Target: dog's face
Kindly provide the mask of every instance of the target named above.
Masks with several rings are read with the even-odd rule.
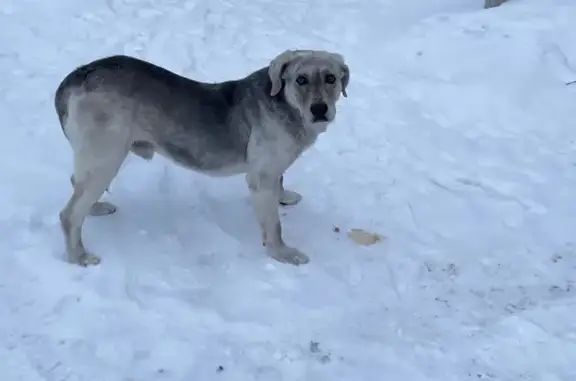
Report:
[[[288,103],[293,107],[297,109],[305,122],[305,126],[321,131],[325,130],[327,125],[334,120],[336,113],[336,103],[342,94],[347,97],[346,90],[349,80],[349,69],[340,55],[321,51],[286,51],[277,57],[270,65],[269,72],[272,83],[271,95],[276,95],[282,90]]]

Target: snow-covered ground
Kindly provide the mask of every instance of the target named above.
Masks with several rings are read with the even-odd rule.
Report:
[[[483,11],[483,0],[254,0],[250,1],[214,0],[3,0],[0,5],[0,211],[0,381],[103,381],[250,381],[455,381],[478,380],[519,381],[571,381],[576,380],[576,86],[565,86],[576,77],[576,5],[573,0],[513,0],[501,7]],[[57,215],[70,194],[71,155],[53,109],[53,93],[60,80],[77,65],[111,53],[133,54],[197,79],[213,81],[239,77],[265,64],[282,50],[295,47],[332,49],[345,55],[352,72],[348,98],[341,101],[336,123],[288,173],[285,184],[304,194],[303,203],[282,210],[286,240],[312,257],[309,265],[294,267],[273,262],[264,255],[243,177],[213,179],[181,169],[158,157],[152,164],[131,156],[106,197],[120,206],[117,214],[87,220],[85,242],[104,260],[98,267],[78,268],[65,263]],[[346,237],[347,229],[359,228],[385,235],[385,241],[369,247],[358,246]]]

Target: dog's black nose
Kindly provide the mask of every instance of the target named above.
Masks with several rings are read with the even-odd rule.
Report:
[[[310,110],[312,114],[315,118],[320,118],[325,117],[326,114],[328,110],[328,107],[326,103],[315,103],[311,105]]]

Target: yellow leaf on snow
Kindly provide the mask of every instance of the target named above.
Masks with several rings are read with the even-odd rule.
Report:
[[[383,237],[376,233],[371,233],[366,231],[362,229],[350,229],[347,234],[350,239],[356,243],[360,245],[369,246],[374,244],[383,240]]]

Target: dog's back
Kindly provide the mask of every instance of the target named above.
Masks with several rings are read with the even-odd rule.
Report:
[[[223,123],[234,104],[237,87],[237,81],[231,81],[215,84],[204,83],[192,80],[146,61],[132,57],[117,55],[93,61],[76,69],[66,76],[60,84],[55,95],[55,104],[60,120],[64,120],[68,107],[68,101],[71,93],[97,93],[120,97],[126,100],[131,100],[142,105],[154,105],[162,112],[169,116],[190,119],[190,114],[195,107],[189,103],[196,101],[203,107],[204,114],[193,118],[202,117],[208,119],[202,122],[209,124]]]

